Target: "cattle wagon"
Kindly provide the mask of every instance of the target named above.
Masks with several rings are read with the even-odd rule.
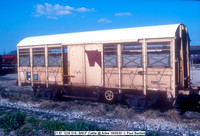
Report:
[[[34,90],[42,90],[47,97],[52,98],[59,96],[71,98],[71,97],[94,100],[103,97],[106,101],[111,102],[117,99],[124,99],[132,108],[140,108],[146,105],[154,103],[157,96],[161,95],[166,97],[169,100],[176,100],[178,95],[187,95],[193,90],[190,83],[190,69],[189,56],[190,40],[187,28],[182,24],[174,24],[170,25],[166,25],[142,27],[129,28],[73,33],[51,35],[31,37],[26,38],[19,42],[17,46],[18,66],[18,85],[20,86],[30,84]],[[198,87],[195,88],[198,92]]]

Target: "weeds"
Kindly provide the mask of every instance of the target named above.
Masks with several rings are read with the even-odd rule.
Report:
[[[38,96],[33,96],[31,100],[34,102],[41,102],[42,101],[41,98],[37,97]]]
[[[118,105],[114,104],[105,104],[105,106],[104,107],[107,112],[109,111],[113,111]]]
[[[170,113],[167,114],[166,120],[167,119],[170,121],[176,122],[180,122],[181,120],[181,118],[178,111],[176,110],[172,110],[168,112]]]
[[[8,92],[6,91],[7,90],[1,89],[1,93],[0,94],[2,98],[8,98],[10,96]]]
[[[49,109],[54,109],[60,106],[60,104],[56,102],[48,101],[44,101],[44,102],[40,104],[40,108]]]
[[[26,126],[26,125],[17,131],[17,135],[26,135],[30,134],[31,135],[35,135],[39,134],[40,131],[44,131],[46,133],[51,133],[51,134],[55,131],[103,131],[107,130],[103,128],[99,128],[95,125],[90,124],[83,121],[71,123],[64,123],[56,121],[42,120],[37,119],[31,116],[28,116],[26,122],[30,125]]]
[[[159,136],[158,132],[152,131],[151,132],[147,132],[146,135],[147,136]]]
[[[142,114],[144,114],[146,118],[150,118],[154,119],[158,118],[158,116],[159,112],[155,110],[150,110],[152,109],[146,111]]]
[[[1,113],[0,122],[0,128],[2,128],[6,131],[4,132],[10,132],[11,130],[15,130],[19,128],[24,124],[25,118],[25,114],[22,114],[18,112],[17,113],[3,112],[5,113]]]
[[[64,123],[62,123],[55,121],[41,121],[40,124],[40,128],[46,131],[51,131],[49,132],[58,131],[64,131],[68,130],[68,125]]]
[[[155,131],[147,131],[143,128],[143,129],[138,130],[141,131],[146,131],[146,133],[146,135],[144,136],[159,136],[159,133]]]
[[[32,117],[33,116],[29,116],[28,118],[27,116],[27,123],[29,123],[34,127],[35,127],[39,126],[40,122],[40,120]]]
[[[0,92],[0,96],[3,98],[7,99],[12,102],[22,101],[25,102],[31,101],[30,100],[31,95],[30,97],[29,94],[27,98],[27,94],[19,94],[21,93],[16,91],[16,92],[9,91],[3,90]]]
[[[28,124],[22,127],[22,128],[17,130],[16,133],[17,136],[25,136],[32,135],[30,136],[34,135],[37,135],[38,134],[36,130],[34,130],[30,124]]]
[[[83,121],[71,123],[63,123],[55,121],[46,121],[42,120],[40,123],[40,126],[43,130],[52,132],[56,130],[57,131],[95,131],[104,130],[106,129],[99,128],[95,125],[93,125],[89,123],[87,123]]]
[[[0,111],[0,115],[1,117],[4,113],[5,115],[5,110],[1,110],[3,111]]]

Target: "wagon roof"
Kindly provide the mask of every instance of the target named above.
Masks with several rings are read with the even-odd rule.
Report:
[[[104,43],[109,41],[114,41],[135,40],[141,39],[156,38],[164,38],[175,37],[176,31],[178,27],[181,24],[172,24],[170,25],[160,25],[156,26],[138,27],[131,28],[115,29],[106,30],[94,31],[83,32],[71,33],[60,34],[50,35],[40,36],[30,37],[26,38],[19,42],[17,46],[24,46],[35,45],[54,44],[73,44],[92,43]]]

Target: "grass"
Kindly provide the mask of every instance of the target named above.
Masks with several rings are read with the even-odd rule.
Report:
[[[14,113],[10,112],[0,111],[0,128],[3,128],[5,133],[7,134],[11,131],[15,130],[16,135],[20,136],[33,135],[38,135],[42,132],[43,133],[39,135],[41,135],[45,134],[52,135],[54,131],[104,131],[107,129],[101,128],[100,128],[96,125],[90,124],[92,123],[87,123],[83,121],[71,123],[66,123],[55,121],[46,120],[42,120],[35,118],[31,116],[27,116],[23,113],[18,112]]]
[[[0,115],[1,117],[4,113],[5,115],[5,110],[1,110],[3,111],[0,111]]]
[[[26,126],[26,125],[17,131],[17,135],[23,136],[24,135],[38,135],[41,131],[50,135],[52,135],[54,131],[104,131],[107,129],[96,127],[98,126],[88,123],[87,123],[83,121],[71,123],[64,123],[56,121],[42,120],[40,120],[31,116],[27,117],[26,123],[30,125]]]
[[[91,124],[83,121],[71,123],[64,123],[56,121],[42,120],[35,118],[31,116],[27,116],[23,113],[18,112],[14,113],[2,111],[0,111],[0,128],[3,128],[6,134],[8,134],[8,132],[15,130],[15,134],[18,136],[45,135],[53,135],[53,132],[56,131],[106,131],[106,129],[104,128],[100,128],[96,125]],[[156,132],[147,132],[147,136],[158,136],[158,133]]]
[[[93,104],[92,102],[88,101],[63,101],[58,103],[53,101],[49,101],[43,100],[40,98],[36,96],[30,96],[30,98],[28,98],[33,100],[31,101],[41,101],[40,106],[40,108],[48,109],[52,109],[56,111],[62,111],[78,109],[79,111],[83,111],[87,110],[92,112],[89,114],[93,115],[103,117],[108,115],[105,113],[109,113],[113,114],[113,117],[108,117],[110,118],[128,119],[130,120],[134,118],[135,118],[136,113],[125,105],[109,104],[101,103]],[[39,135],[39,133],[43,132],[52,135],[53,131],[57,131],[62,130],[71,131],[75,130],[84,131],[105,130],[89,123],[84,122],[84,121],[72,123],[63,123],[55,121],[40,120],[32,117],[26,117],[25,122],[26,124],[21,125],[20,127],[16,129],[16,134],[19,135]],[[165,115],[169,121],[180,122],[181,118],[179,116],[177,111],[172,111]],[[159,112],[155,110],[150,110],[143,113],[147,118],[158,118],[160,113],[161,112]],[[11,93],[7,93],[4,89],[1,89],[0,91],[3,96],[12,99],[17,97],[18,98],[19,96],[15,96]],[[156,136],[159,134],[156,132],[147,132],[147,135],[152,136]],[[0,117],[3,117],[5,111],[0,111]],[[20,96],[20,101],[25,101],[28,97],[24,100],[24,98]],[[120,125],[118,128],[120,130],[124,129]]]
[[[95,131],[106,130],[102,128],[99,128],[95,125],[93,125],[89,123],[87,123],[83,121],[71,123],[64,123],[56,121],[42,120],[37,119],[32,117],[30,117],[27,119],[27,123],[29,123],[35,128],[39,127],[44,130],[47,131],[52,132],[56,130],[57,131]]]
[[[25,115],[24,113],[20,113],[18,112],[14,113],[2,111],[0,114],[1,115],[0,118],[0,128],[3,128],[5,132],[9,132],[13,130],[15,130],[19,128],[24,124],[25,120]]]
[[[9,113],[11,112],[6,113],[5,111],[0,111],[0,128],[3,128],[6,133],[11,131],[14,130],[16,135],[19,136],[45,135],[53,135],[53,132],[56,131],[106,131],[106,129],[104,128],[100,128],[96,125],[82,121],[71,123],[66,123],[50,120],[42,120],[35,118],[31,116],[26,116],[25,114],[17,112],[18,113]],[[119,105],[106,105],[104,108],[108,111],[113,112],[117,110],[118,111],[123,110],[127,110],[126,107],[122,107]],[[157,136],[160,135],[156,132],[147,132],[146,135],[149,136]],[[120,130],[123,128],[119,128]],[[151,112],[150,112],[151,114],[153,113]]]

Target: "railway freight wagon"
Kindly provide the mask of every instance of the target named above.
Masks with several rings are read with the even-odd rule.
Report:
[[[17,72],[17,54],[10,54],[6,55],[0,55],[0,74],[13,73]]]
[[[158,95],[163,95],[170,100],[175,100],[179,94],[189,94],[191,90],[190,82],[189,61],[189,43],[190,41],[187,29],[183,24],[175,24],[171,25],[166,25],[118,29],[62,34],[32,37],[25,38],[17,44],[18,60],[18,85],[21,86],[29,83],[34,88],[35,92],[38,89],[51,99],[58,96],[67,97],[71,97],[95,100],[102,97],[107,101],[111,102],[117,99],[125,100],[132,108],[142,108],[155,102]]]

